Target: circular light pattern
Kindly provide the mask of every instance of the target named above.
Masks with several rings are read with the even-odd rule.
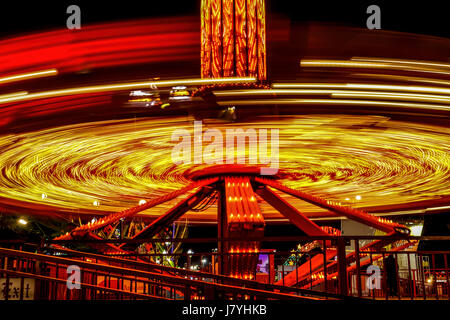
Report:
[[[172,117],[106,121],[73,125],[20,134],[8,134],[0,137],[0,202],[7,203],[14,199],[16,205],[36,208],[45,205],[61,211],[109,213],[131,207],[185,186],[188,182],[185,173],[195,165],[188,163],[176,165],[172,162],[171,151],[177,143],[170,140],[175,129],[185,129],[193,133],[193,120],[185,117]],[[304,190],[346,204],[362,207],[403,204],[423,200],[432,200],[447,195],[450,185],[450,128],[396,121],[380,116],[321,115],[309,115],[272,118],[261,117],[252,122],[226,123],[213,120],[204,121],[203,130],[213,128],[221,130],[225,137],[225,130],[229,128],[279,129],[279,163],[283,178],[281,182],[289,187]],[[143,212],[149,214],[160,214],[170,207],[169,203]],[[307,213],[320,210],[298,201],[298,208]],[[213,207],[201,215],[211,218],[215,212]],[[263,204],[262,212],[270,212],[269,206]]]

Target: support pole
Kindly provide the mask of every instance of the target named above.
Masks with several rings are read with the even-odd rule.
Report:
[[[362,297],[361,278],[360,258],[359,240],[357,239],[354,240],[355,244],[355,248],[356,264],[356,277],[357,291],[358,297]]]
[[[228,271],[228,263],[227,265],[228,257],[227,255],[228,251],[228,244],[226,241],[222,241],[223,238],[228,238],[228,229],[226,203],[226,198],[225,189],[223,183],[219,183],[218,186],[218,219],[217,217],[218,225],[218,273],[223,275],[227,275]]]
[[[348,295],[348,288],[347,283],[348,283],[347,279],[346,258],[345,243],[345,239],[339,238],[337,240],[338,253],[337,251],[338,262],[338,266],[339,288],[339,293],[342,295]]]

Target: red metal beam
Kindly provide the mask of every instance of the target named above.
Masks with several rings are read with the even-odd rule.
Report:
[[[405,227],[395,223],[387,223],[380,221],[382,220],[362,211],[352,208],[343,206],[316,196],[297,190],[289,188],[275,181],[268,179],[264,179],[256,177],[254,180],[264,185],[267,185],[304,201],[344,216],[348,218],[380,230],[387,233],[397,232],[396,228],[405,228]]]
[[[135,235],[132,239],[151,238],[159,232],[165,227],[169,225],[179,218],[188,211],[200,203],[204,199],[209,196],[214,192],[214,189],[210,187],[203,187],[195,193],[189,197],[183,200],[173,207],[167,212],[163,215],[159,217],[155,220],[149,225],[141,231]]]
[[[213,178],[211,179],[206,179],[202,180],[192,183],[187,186],[183,188],[170,193],[163,196],[149,201],[143,204],[112,214],[93,223],[89,223],[81,226],[74,229],[69,233],[55,238],[55,240],[69,240],[73,238],[72,235],[94,231],[101,228],[123,219],[128,218],[135,215],[140,212],[148,209],[173,199],[189,191],[198,187],[202,187],[213,183],[217,181],[217,178]]]
[[[299,211],[275,193],[266,187],[257,190],[256,193],[260,195],[263,199],[287,218],[295,225],[309,236],[326,236],[329,234],[324,231],[317,225],[309,219]]]
[[[312,273],[319,272],[323,267],[323,258],[322,254],[318,254],[311,258],[311,267],[309,260],[300,266],[296,269],[292,271],[284,277],[284,281],[283,279],[278,280],[275,284],[276,285],[292,286],[296,284],[304,279],[309,276],[312,270]],[[337,250],[333,249],[329,249],[326,253],[326,260],[328,261],[337,255]]]

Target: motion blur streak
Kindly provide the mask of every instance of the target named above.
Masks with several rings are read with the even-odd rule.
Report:
[[[367,100],[352,100],[330,99],[274,99],[270,100],[241,100],[221,101],[217,104],[226,106],[229,105],[241,106],[250,105],[272,105],[276,104],[283,105],[320,105],[344,105],[367,106],[402,107],[403,108],[426,109],[435,110],[450,111],[450,106],[438,105],[430,104],[408,103],[385,101],[387,102]]]
[[[0,94],[0,99],[8,98],[11,97],[19,96],[28,94],[28,92],[26,91],[19,91],[21,92],[17,92],[1,95]]]
[[[381,61],[377,62],[371,61],[360,61],[338,60],[309,60],[305,59],[300,62],[301,67],[320,67],[343,68],[356,68],[379,69],[393,69],[405,71],[411,71],[428,73],[443,74],[447,75],[450,74],[449,69],[430,66],[425,67],[420,65],[415,65],[402,63],[386,62]]]
[[[426,95],[420,94],[400,93],[380,92],[340,90],[307,90],[303,89],[291,90],[284,90],[276,89],[274,90],[231,90],[222,92],[218,91],[213,93],[217,96],[255,96],[262,95],[325,95],[349,97],[369,97],[373,98],[379,97],[397,99],[415,101],[424,101],[433,102],[450,103],[450,96],[440,95]]]
[[[81,30],[73,30],[65,29],[28,35],[0,41],[0,62],[2,74],[29,72],[41,69],[57,68],[60,73],[76,72],[84,70],[119,65],[129,65],[137,63],[141,63],[181,61],[195,58],[198,53],[198,39],[200,35],[197,18],[193,17],[178,17],[172,18],[145,19],[141,20],[115,23],[107,23],[83,26]]]
[[[21,101],[70,95],[101,92],[116,91],[146,88],[150,86],[167,87],[179,85],[203,85],[223,83],[232,83],[253,82],[257,79],[250,77],[244,78],[230,78],[208,79],[182,79],[166,81],[136,82],[115,84],[81,87],[47,91],[29,94],[24,96],[16,96],[0,99],[0,103],[14,102]]]
[[[390,80],[408,82],[420,82],[438,84],[436,85],[450,86],[450,81],[440,80],[428,78],[418,77],[412,77],[395,75],[381,74],[358,73],[357,73],[353,73],[350,75],[357,77],[368,78],[368,77],[381,79],[384,80]]]
[[[174,165],[171,160],[172,149],[177,142],[170,141],[174,128],[186,129],[193,134],[192,120],[185,117],[169,118],[145,118],[134,120],[115,120],[73,125],[20,134],[9,134],[0,136],[0,168],[0,203],[7,204],[17,200],[16,205],[40,210],[46,204],[57,210],[70,210],[81,213],[105,213],[116,212],[137,205],[141,199],[153,199],[190,184],[184,174],[194,168],[192,164]],[[311,115],[273,118],[259,117],[255,121],[229,124],[216,121],[204,121],[203,130],[214,128],[224,131],[229,128],[278,128],[280,136],[280,170],[283,174],[282,183],[294,189],[300,189],[341,203],[359,207],[371,207],[408,204],[415,201],[439,199],[447,194],[450,186],[450,128],[396,121],[379,116]],[[159,215],[170,207],[170,203],[147,210],[144,214]],[[317,209],[299,201],[295,205],[307,214],[313,214]],[[216,213],[212,207],[201,215],[202,219],[212,219]],[[273,210],[263,205],[263,213],[273,214]],[[93,202],[97,200],[100,205],[94,207]]]
[[[0,78],[0,84],[31,79],[49,76],[54,76],[58,74],[57,70],[55,69],[51,69],[49,70],[45,70],[28,73],[21,74],[8,76],[6,77]]]
[[[430,62],[426,61],[410,60],[398,59],[388,58],[384,58],[362,57],[354,57],[350,60],[370,61],[383,62],[399,64],[410,65],[417,65],[434,67],[450,69],[450,64],[444,63]]]
[[[351,83],[275,83],[272,88],[335,88],[358,89],[379,90],[381,89],[395,91],[412,91],[445,94],[450,94],[450,89],[436,87],[420,86],[389,85],[375,84]]]
[[[16,119],[29,119],[37,116],[41,116],[64,112],[71,110],[84,110],[87,108],[92,108],[103,105],[110,104],[112,100],[111,94],[105,93],[86,94],[72,95],[57,97],[51,97],[43,99],[39,99],[15,103],[11,102],[6,104],[1,105],[0,114],[1,119],[0,124],[5,125]],[[0,98],[7,100],[8,97],[14,97],[26,95],[26,92],[5,96]]]

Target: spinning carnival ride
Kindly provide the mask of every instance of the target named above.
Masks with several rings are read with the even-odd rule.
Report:
[[[218,247],[220,256],[218,273],[233,277],[252,280],[257,264],[257,253],[259,252],[265,225],[264,217],[257,202],[265,201],[308,236],[315,237],[340,234],[330,227],[320,227],[281,197],[277,192],[286,193],[301,200],[382,231],[389,235],[407,235],[411,232],[403,225],[384,219],[375,217],[365,212],[335,203],[299,190],[289,188],[279,183],[276,176],[261,176],[259,167],[231,165],[220,165],[192,171],[190,175],[192,182],[184,188],[126,210],[107,216],[96,221],[76,228],[54,240],[101,239],[97,234],[120,220],[130,220],[140,212],[173,199],[190,192],[188,196],[133,236],[131,240],[140,240],[151,239],[187,212],[203,203],[210,203],[217,200]],[[287,275],[276,283],[289,286],[296,285],[310,277],[315,279],[314,286],[324,280],[321,271],[325,260],[330,278],[337,274],[337,262],[332,260],[339,253],[328,240],[324,260],[322,255],[312,256],[309,260]],[[109,254],[128,254],[133,252],[134,242],[117,246],[106,244],[102,251]],[[360,251],[378,249],[396,241],[376,240],[362,247]],[[347,262],[352,263],[355,259],[355,252],[346,255]],[[394,249],[401,250],[413,244],[413,242],[408,242]],[[370,259],[362,259],[361,265],[369,264]],[[349,266],[348,271],[355,267]]]
[[[401,251],[415,243],[409,240],[395,241],[396,235],[406,238],[410,232],[405,226],[365,212],[387,213],[398,210],[445,206],[450,202],[448,195],[450,166],[449,129],[445,126],[450,99],[449,82],[444,79],[450,72],[450,64],[409,60],[354,57],[350,60],[301,60],[306,75],[301,82],[267,81],[265,5],[263,0],[201,0],[201,35],[197,34],[198,20],[187,18],[108,24],[85,28],[76,33],[54,32],[3,41],[6,76],[0,80],[5,83],[13,78],[8,76],[20,70],[32,77],[47,77],[86,71],[92,68],[121,67],[134,64],[181,63],[189,70],[188,61],[198,59],[198,40],[201,39],[201,79],[143,80],[2,95],[0,99],[3,130],[20,123],[64,112],[100,109],[103,117],[81,121],[64,126],[53,122],[49,129],[19,131],[1,136],[0,205],[7,210],[26,209],[28,213],[96,218],[54,239],[61,242],[87,240],[101,253],[111,255],[133,255],[139,246],[164,233],[167,228],[193,210],[197,221],[218,222],[218,274],[231,278],[254,280],[266,224],[280,215],[312,239],[325,237],[305,247],[309,253],[299,266],[277,280],[276,285],[305,288],[306,284],[314,286],[343,273],[336,257],[345,257],[344,273],[370,263],[381,255],[364,256],[364,252],[378,251],[388,245],[394,245],[392,251]],[[249,165],[175,166],[169,156],[174,144],[169,140],[174,128],[189,130],[203,107],[212,113],[225,110],[239,110],[240,121],[229,123],[207,116],[203,117],[205,127],[225,129],[249,127],[280,128],[280,170],[278,175],[266,176],[260,174],[261,168]],[[131,112],[115,104],[116,93],[128,95],[130,90],[170,91],[179,86],[192,94],[179,109],[168,107],[162,111],[157,102],[143,118],[128,119]],[[395,237],[373,241],[360,248],[361,253],[345,251],[339,231],[329,226],[318,226],[313,220],[318,217],[348,218]],[[102,241],[123,225],[129,224],[128,241],[119,245]],[[436,115],[439,125],[407,121],[418,114]],[[363,199],[358,205],[352,200],[362,187]],[[314,81],[309,78],[309,68],[319,71]],[[127,118],[113,121],[107,117],[111,115]],[[32,72],[38,67],[48,71],[37,74]],[[143,212],[161,205],[161,211]]]

